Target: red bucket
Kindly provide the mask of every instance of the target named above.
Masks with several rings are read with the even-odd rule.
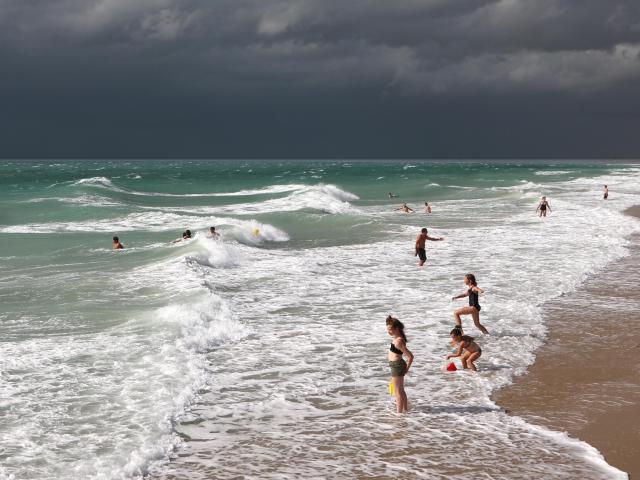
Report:
[[[457,368],[454,362],[450,362],[448,366],[446,368],[447,371],[457,371]]]

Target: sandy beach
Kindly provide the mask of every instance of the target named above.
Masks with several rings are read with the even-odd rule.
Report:
[[[638,453],[640,434],[640,340],[637,333],[640,328],[640,291],[635,287],[640,281],[640,236],[635,235],[629,256],[609,266],[606,271],[588,279],[579,290],[545,305],[545,313],[549,330],[547,343],[537,352],[536,360],[525,375],[515,379],[514,384],[497,392],[493,398],[510,413],[521,417],[529,422],[543,425],[554,430],[565,431],[571,436],[588,442],[601,452],[608,463],[628,473],[631,479],[640,478],[640,457]],[[625,211],[630,215],[640,218],[640,205]]]

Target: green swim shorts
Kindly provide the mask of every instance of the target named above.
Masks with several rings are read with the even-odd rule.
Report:
[[[405,376],[407,369],[407,365],[404,359],[394,361],[389,361],[389,365],[391,372],[392,377],[401,377]]]

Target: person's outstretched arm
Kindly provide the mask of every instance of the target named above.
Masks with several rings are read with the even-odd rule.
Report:
[[[464,293],[457,295],[453,297],[452,296],[452,300],[454,300],[466,297],[469,295],[468,291],[465,291]]]
[[[447,359],[453,358],[461,356],[463,349],[463,345],[461,341],[458,345],[458,347],[456,353],[454,354],[447,355]]]
[[[444,239],[444,237],[435,238],[433,237],[427,236],[426,239],[432,241],[443,241]]]

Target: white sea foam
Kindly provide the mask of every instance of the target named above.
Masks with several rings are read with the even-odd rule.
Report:
[[[356,195],[350,192],[342,190],[334,185],[315,185],[293,190],[288,196],[256,202],[214,206],[155,207],[147,207],[154,209],[160,209],[164,211],[181,212],[192,214],[207,215],[231,214],[236,215],[255,215],[259,214],[305,210],[318,211],[333,214],[342,214],[357,213],[361,211],[348,202],[359,199]]]
[[[13,225],[0,227],[0,232],[7,233],[48,233],[71,232],[100,232],[111,233],[131,231],[146,231],[161,232],[188,228],[192,230],[203,229],[213,226],[233,226],[231,236],[244,243],[256,244],[265,241],[288,241],[288,235],[283,231],[271,225],[261,223],[255,220],[244,220],[227,217],[199,216],[181,215],[174,213],[166,213],[156,210],[137,213],[132,213],[120,218],[73,222],[56,222],[37,224]],[[258,235],[254,232],[258,228]]]
[[[577,287],[583,279],[626,253],[627,235],[638,230],[637,222],[619,212],[638,201],[637,178],[608,176],[621,200],[607,205],[591,193],[605,178],[540,186],[553,193],[553,214],[541,221],[530,209],[529,187],[491,205],[466,199],[440,202],[438,224],[430,228],[447,241],[428,244],[428,267],[418,271],[413,253],[417,216],[403,216],[392,225],[377,212],[385,206],[364,207],[361,212],[387,232],[382,241],[316,248],[255,249],[263,241],[285,241],[288,235],[276,227],[238,218],[202,217],[152,211],[96,222],[62,222],[45,224],[50,231],[117,231],[116,227],[153,231],[189,226],[225,225],[223,242],[208,239],[201,230],[189,244],[140,252],[156,255],[141,266],[130,266],[131,258],[115,255],[88,271],[33,276],[24,286],[26,298],[51,294],[50,306],[67,305],[64,315],[46,319],[56,334],[3,342],[0,361],[3,366],[0,405],[7,414],[0,427],[10,464],[2,473],[43,478],[140,478],[149,471],[156,478],[221,478],[420,477],[469,478],[481,469],[497,478],[624,478],[589,445],[508,416],[489,400],[489,394],[533,361],[535,349],[543,342],[546,329],[541,308],[545,301]],[[479,374],[441,372],[442,358],[449,350],[447,333],[453,322],[451,295],[463,291],[462,275],[472,269],[486,293],[481,297],[482,319],[493,335],[477,339],[483,348]],[[412,413],[401,420],[390,414],[385,356],[389,346],[383,319],[392,311],[404,321],[416,361],[407,380]],[[467,465],[450,453],[461,445],[475,452],[479,462]],[[190,446],[171,465],[166,462],[171,451],[182,446],[183,437]],[[315,189],[312,194],[348,202],[353,198]],[[86,319],[72,308],[93,301]],[[96,332],[95,325],[108,318],[112,327]],[[77,328],[68,327],[76,315],[85,322]],[[463,320],[469,334],[476,334],[468,318]],[[21,319],[10,319],[17,332]],[[406,454],[408,445],[417,453]]]
[[[73,197],[42,197],[30,199],[23,202],[24,203],[39,203],[53,201],[70,204],[82,205],[83,206],[94,206],[105,207],[120,206],[125,205],[121,202],[107,197],[96,195],[80,195]]]
[[[78,186],[92,186],[104,188],[115,191],[127,193],[132,195],[147,196],[170,197],[220,197],[253,196],[303,191],[315,187],[302,184],[294,184],[274,185],[257,189],[248,189],[231,192],[216,192],[173,194],[162,192],[147,192],[125,189],[114,185],[112,181],[105,177],[91,177],[76,181],[71,185]],[[318,187],[332,193],[338,198],[345,200],[349,200],[358,199],[355,195],[342,191],[331,185],[322,185]],[[139,175],[133,178],[141,178]]]
[[[3,438],[11,438],[11,450],[4,450],[11,458],[11,474],[19,478],[142,478],[153,461],[163,462],[180,441],[173,431],[173,425],[185,412],[200,390],[212,380],[207,376],[205,355],[209,350],[245,337],[250,331],[236,320],[227,303],[202,285],[200,270],[192,267],[187,256],[180,256],[131,271],[130,275],[120,276],[109,292],[119,291],[123,298],[136,298],[130,293],[153,287],[160,291],[156,297],[162,302],[170,301],[149,313],[134,314],[125,324],[120,323],[112,329],[90,335],[62,332],[60,336],[36,337],[4,346],[0,354],[0,359],[7,382],[0,393],[0,404],[14,412],[3,420]],[[30,392],[37,384],[37,405],[32,404]]]
[[[241,190],[234,192],[221,192],[189,194],[172,194],[153,192],[143,192],[125,189],[115,186],[107,177],[94,177],[76,181],[73,185],[88,186],[94,186],[134,195],[172,197],[224,197],[265,195],[283,193],[291,193],[286,197],[266,200],[262,202],[257,202],[211,207],[180,207],[163,210],[182,211],[193,213],[208,214],[224,213],[249,214],[294,211],[304,209],[318,210],[328,213],[347,213],[351,211],[356,211],[349,202],[358,199],[357,195],[343,190],[334,185],[327,184],[311,185],[298,184],[274,185],[258,189]]]
[[[193,440],[189,452],[199,459],[230,449],[236,452],[233,461],[201,463],[197,471],[186,469],[192,478],[206,478],[211,475],[246,475],[254,477],[350,475],[396,477],[406,472],[464,478],[472,473],[446,474],[461,467],[449,453],[459,443],[483,454],[483,469],[491,468],[498,477],[512,478],[534,470],[545,478],[624,478],[624,474],[606,464],[590,445],[507,416],[489,400],[489,394],[531,363],[546,331],[540,308],[545,301],[577,287],[585,277],[625,254],[628,234],[639,229],[635,220],[594,204],[586,217],[583,191],[570,190],[557,196],[553,214],[542,221],[526,207],[528,196],[502,203],[499,216],[480,225],[465,223],[474,208],[487,209],[484,205],[448,209],[449,203],[442,203],[453,228],[437,228],[448,241],[429,245],[428,269],[418,272],[411,252],[416,226],[402,227],[385,242],[299,251],[294,255],[279,251],[266,251],[235,271],[216,271],[217,284],[252,285],[250,289],[234,290],[234,309],[251,325],[260,326],[263,333],[210,358],[219,367],[219,391],[202,399],[204,423],[179,427]],[[450,296],[463,290],[462,275],[472,269],[487,292],[481,297],[483,321],[494,335],[478,339],[484,349],[479,375],[441,373],[441,357],[449,351],[447,334],[453,322],[451,312],[459,304],[450,303]],[[389,405],[384,393],[388,374],[384,367],[384,318],[391,310],[405,322],[417,363],[407,381],[413,412],[399,431],[395,419],[382,413]],[[235,360],[243,356],[242,377],[227,372],[226,354]],[[406,444],[425,445],[424,455],[394,456]],[[518,452],[518,465],[504,461],[505,452]],[[306,446],[291,460],[286,453],[301,442]],[[536,261],[514,262],[513,251]],[[389,430],[398,432],[398,442],[388,439]],[[180,461],[168,473],[182,472]],[[470,334],[476,334],[468,319],[464,320]]]
[[[536,170],[535,175],[547,176],[558,175],[563,175],[571,173],[570,171],[558,170],[546,170],[544,171],[537,171]]]

